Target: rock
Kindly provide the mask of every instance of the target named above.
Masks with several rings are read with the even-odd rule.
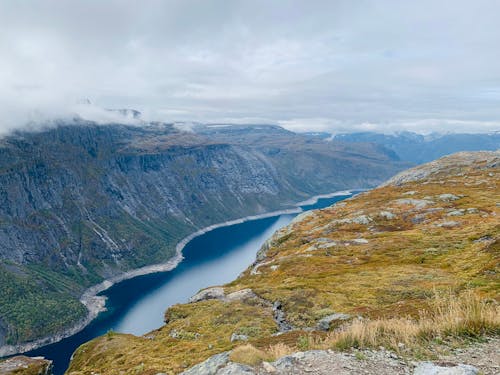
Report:
[[[414,224],[419,224],[425,221],[426,217],[424,214],[418,214],[411,218],[411,222]]]
[[[267,372],[270,373],[276,373],[277,370],[276,369],[271,363],[264,361],[262,364],[263,369]]]
[[[493,237],[488,235],[486,236],[484,236],[478,239],[473,241],[475,243],[485,242],[489,242],[493,240]]]
[[[319,320],[317,324],[317,329],[320,330],[324,331],[328,331],[330,328],[331,323],[335,321],[344,321],[350,319],[351,317],[350,315],[341,313],[336,313],[327,316]]]
[[[181,373],[181,375],[214,375],[218,374],[218,371],[228,364],[229,360],[229,352],[222,352],[224,353],[217,354]]]
[[[435,207],[433,208],[429,208],[425,210],[428,213],[433,213],[438,212],[444,210],[444,208],[442,207]]]
[[[454,201],[460,199],[460,197],[456,196],[457,195],[446,193],[448,194],[442,194],[438,196],[438,199],[442,201]]]
[[[318,248],[316,249],[325,249],[337,246],[337,243],[334,241],[329,241],[327,242],[322,243],[316,247]]]
[[[273,365],[277,370],[282,371],[290,371],[294,366],[295,362],[295,358],[290,355],[288,355],[280,358],[274,362],[273,361]]]
[[[413,374],[414,375],[474,375],[478,374],[478,369],[472,366],[461,364],[456,365],[451,363],[435,364],[431,362],[418,362]]]
[[[43,357],[29,357],[22,355],[18,356],[12,357],[0,362],[0,374],[4,375],[11,374],[20,374],[27,373],[25,374],[52,375],[52,361],[48,360]]]
[[[402,194],[403,195],[409,195],[411,196],[416,194],[416,191],[409,191]]]
[[[453,210],[448,213],[447,216],[463,216],[464,214],[465,209],[464,211],[464,209],[460,209],[458,210]]]
[[[260,262],[266,259],[267,251],[271,248],[282,242],[292,231],[292,223],[282,228],[277,230],[269,239],[267,239],[258,251],[256,257],[256,262]],[[303,213],[305,214],[310,211]]]
[[[353,239],[351,242],[355,244],[368,244],[369,242],[368,240],[361,238],[356,238],[358,239]]]
[[[449,228],[451,228],[459,226],[459,223],[455,221],[445,221],[435,225],[438,227]]]
[[[469,208],[466,210],[467,214],[475,214],[479,213],[479,210],[476,208]]]
[[[275,301],[273,304],[273,317],[278,326],[278,328],[280,332],[284,332],[292,330],[294,328],[286,321],[285,316],[285,314],[283,310],[282,305],[280,301]]]
[[[222,368],[216,372],[216,375],[255,375],[256,373],[252,367],[243,364],[235,363],[229,363],[229,364]],[[202,374],[201,372],[200,375]]]
[[[377,215],[385,219],[390,220],[394,219],[397,216],[391,212],[387,211],[380,211]]]
[[[240,341],[246,341],[248,340],[248,336],[243,334],[239,334],[233,333],[231,336],[230,340],[231,342]]]
[[[241,290],[233,292],[224,297],[223,299],[228,302],[239,301],[257,298],[259,298],[251,289],[247,288]]]
[[[434,202],[430,200],[424,199],[413,199],[410,198],[406,199],[398,199],[394,202],[399,205],[411,205],[415,207],[417,209],[422,209],[429,205],[433,204]]]
[[[174,329],[170,331],[169,336],[172,338],[179,338],[179,334],[177,330]]]
[[[188,302],[191,303],[212,299],[220,299],[224,298],[225,295],[224,290],[222,287],[213,287],[202,290],[193,296],[189,298]]]
[[[368,225],[372,220],[369,216],[365,215],[362,215],[355,217],[352,219],[352,223],[360,224],[364,225]]]

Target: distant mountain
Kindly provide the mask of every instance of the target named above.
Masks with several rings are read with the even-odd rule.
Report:
[[[409,132],[403,132],[392,135],[383,134],[371,132],[362,132],[358,133],[340,134],[333,137],[336,141],[360,143],[358,142],[374,143],[385,147],[393,151],[402,160],[418,164],[424,163],[438,158],[442,156],[461,151],[475,151],[486,150],[493,151],[500,148],[500,132],[496,132],[488,134],[432,134],[429,136],[425,136]]]
[[[97,125],[91,122],[78,121],[39,132],[21,132],[0,139],[0,354],[19,350],[17,346],[7,348],[5,344],[16,344],[63,332],[85,317],[88,311],[78,300],[86,288],[129,270],[166,261],[174,255],[176,243],[189,234],[208,225],[241,217],[290,207],[293,203],[314,195],[345,189],[375,186],[407,166],[394,158],[390,151],[379,145],[330,142],[297,134],[276,126],[191,125],[181,132],[182,126],[158,123],[141,126],[118,125]],[[133,111],[124,114],[135,116]]]

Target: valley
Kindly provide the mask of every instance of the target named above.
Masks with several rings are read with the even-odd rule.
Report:
[[[52,342],[81,329],[93,318],[102,306],[102,299],[83,299],[94,302],[90,316],[80,300],[85,290],[107,279],[117,280],[126,272],[155,264],[164,263],[176,255],[175,245],[185,237],[201,228],[241,217],[290,208],[294,203],[316,195],[349,188],[362,188],[374,186],[405,167],[405,163],[395,160],[375,146],[328,143],[296,134],[275,126],[251,127],[235,127],[222,135],[180,130],[171,124],[151,124],[147,126],[102,125],[76,120],[71,124],[58,123],[39,132],[19,132],[0,140],[0,279],[3,287],[0,291],[0,355],[7,355]],[[246,142],[240,140],[241,131],[248,135]]]
[[[282,368],[279,361],[312,349],[340,351],[360,350],[359,358],[371,357],[370,349],[384,348],[390,356],[405,364],[402,374],[424,364],[410,364],[415,360],[442,358],[467,345],[474,345],[486,336],[498,336],[500,327],[498,305],[498,234],[498,178],[500,159],[498,152],[458,153],[402,173],[378,188],[324,209],[304,213],[273,235],[261,248],[254,263],[232,282],[202,291],[185,303],[170,307],[165,314],[165,326],[142,336],[111,334],[95,339],[79,348],[68,370],[68,374],[99,373],[116,374],[133,370],[142,373],[180,373],[193,366],[186,374],[205,374],[274,373]],[[492,357],[493,362],[483,369],[483,373],[494,374],[497,361]],[[401,373],[395,368],[385,373]]]

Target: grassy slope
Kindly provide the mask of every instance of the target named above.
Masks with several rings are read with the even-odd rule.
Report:
[[[288,320],[298,328],[314,327],[319,319],[333,312],[340,312],[363,316],[373,322],[380,318],[385,322],[402,317],[419,318],[424,310],[433,311],[433,293],[441,291],[463,296],[467,291],[479,299],[478,306],[489,298],[489,312],[498,313],[500,283],[499,274],[500,194],[498,185],[500,174],[498,166],[487,169],[480,163],[457,171],[447,168],[423,181],[416,181],[397,186],[386,186],[363,194],[353,199],[319,211],[293,224],[273,237],[265,258],[256,274],[251,274],[252,266],[240,278],[225,286],[226,293],[250,287],[258,296],[270,301],[281,300]],[[240,344],[229,342],[232,332],[248,334],[254,347],[266,350],[272,345],[283,343],[293,348],[303,349],[315,342],[322,346],[338,343],[325,333],[296,330],[279,336],[270,336],[277,330],[269,306],[251,299],[246,301],[226,302],[212,300],[174,306],[167,311],[168,324],[144,337],[118,334],[109,334],[82,345],[75,355],[68,373],[77,374],[95,371],[102,374],[135,373],[153,374],[159,372],[176,373],[217,353],[234,348]],[[479,324],[477,334],[488,332],[498,334],[498,318]],[[397,199],[425,199],[432,201],[423,209],[410,204],[398,204]],[[336,220],[369,215],[370,224],[343,223]],[[337,245],[326,249],[319,247],[318,237],[334,241]],[[435,334],[428,339],[441,338],[453,332],[435,328]],[[447,201],[439,198],[440,194],[454,194],[461,199]],[[451,211],[470,208],[461,216],[447,216]],[[396,216],[390,220],[381,216],[381,211],[389,211]],[[450,220],[459,224],[452,227],[437,226]],[[369,242],[357,244],[352,240],[361,238]],[[369,340],[352,344],[370,345]],[[177,338],[170,337],[173,331],[177,332]],[[435,314],[437,321],[445,315]]]

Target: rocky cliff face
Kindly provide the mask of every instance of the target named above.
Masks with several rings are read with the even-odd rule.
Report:
[[[481,152],[456,154],[400,174],[382,186],[327,208],[306,213],[275,233],[261,249],[254,264],[231,283],[201,291],[186,304],[171,306],[166,313],[164,326],[142,337],[118,334],[98,338],[85,344],[76,351],[68,373],[76,375],[94,372],[110,374],[139,370],[145,373],[228,374],[271,374],[334,373],[357,374],[368,369],[373,373],[401,374],[452,373],[475,374],[479,371],[467,364],[477,366],[485,375],[498,373],[498,337],[500,333],[499,278],[500,152]],[[445,360],[447,365],[413,362],[423,358]],[[476,340],[496,336],[482,347]],[[472,348],[460,349],[472,344]]]
[[[140,127],[117,125],[99,126],[78,121],[70,125],[62,125],[36,133],[19,133],[0,140],[0,302],[0,344],[21,342],[54,333],[82,318],[87,313],[78,300],[84,288],[127,270],[164,261],[174,254],[175,244],[183,237],[201,227],[239,217],[283,208],[312,195],[343,189],[373,186],[401,169],[402,165],[378,150],[343,146],[339,144],[312,143],[306,148],[297,148],[293,144],[309,142],[306,138],[287,132],[235,141],[212,132],[183,132],[170,125],[156,124]]]

